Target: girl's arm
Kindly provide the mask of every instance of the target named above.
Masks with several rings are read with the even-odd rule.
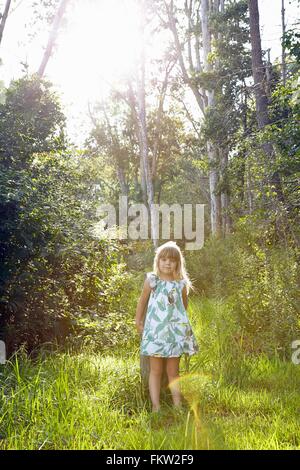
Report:
[[[151,287],[147,278],[144,283],[141,295],[139,299],[136,311],[135,321],[137,330],[141,334],[143,330],[144,316],[145,309],[148,302],[151,291]]]
[[[182,298],[185,309],[187,309],[188,305],[188,298],[187,289],[185,285],[182,290]]]

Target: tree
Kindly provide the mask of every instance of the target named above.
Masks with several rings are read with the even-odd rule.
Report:
[[[197,74],[208,71],[210,67],[208,60],[208,55],[210,51],[210,33],[208,29],[208,2],[205,0],[201,3],[201,12],[204,66],[204,70],[202,68],[200,60],[200,50],[196,48],[197,62],[196,68],[194,67],[191,49],[191,43],[192,31],[195,31],[195,26],[192,19],[192,11],[194,7],[192,0],[189,3],[185,0],[185,13],[188,18],[188,26],[189,30],[188,37],[188,66],[186,65],[183,53],[183,47],[180,41],[176,23],[174,4],[173,0],[168,3],[164,1],[168,19],[168,24],[174,37],[174,43],[178,56],[178,58],[184,82],[191,88],[201,112],[205,115],[206,109],[214,105],[214,94],[213,90],[206,90],[200,87],[194,77]],[[216,193],[217,185],[216,155],[214,147],[208,141],[207,146],[208,157],[210,164],[209,174],[210,194],[211,230],[213,235],[218,234],[220,229],[220,199]],[[197,11],[197,19],[200,20],[200,7],[198,4]],[[197,47],[200,43],[199,38],[197,34]],[[188,69],[192,72],[189,76]]]
[[[147,93],[151,94],[151,90],[146,88],[151,81],[148,76],[146,78],[146,64],[149,60],[145,53],[145,33],[147,22],[147,1],[140,2],[140,13],[141,22],[140,26],[141,38],[140,51],[138,63],[136,69],[129,78],[126,79],[118,89],[114,89],[114,99],[116,103],[118,99],[127,104],[130,113],[123,122],[127,124],[127,129],[131,134],[132,139],[132,130],[135,135],[132,141],[138,144],[139,152],[139,173],[140,183],[137,182],[136,173],[136,164],[134,163],[136,187],[140,186],[141,190],[142,200],[149,209],[151,237],[155,247],[159,236],[159,231],[155,215],[153,206],[155,199],[155,185],[157,178],[157,171],[159,159],[161,155],[162,139],[162,132],[164,121],[164,104],[167,91],[169,84],[169,77],[176,61],[173,57],[167,59],[163,64],[159,72],[164,74],[158,93],[158,100],[157,110],[152,114],[151,119],[152,134],[151,135],[151,147],[149,144],[149,121],[150,107],[146,107],[146,97]],[[95,130],[98,126],[98,131],[93,133],[96,138],[99,148],[103,147],[102,143],[106,141],[109,133],[110,135],[110,141],[114,140],[115,144],[114,148],[110,145],[110,152],[113,156],[112,160],[116,162],[116,169],[118,173],[119,183],[121,175],[124,182],[124,177],[121,173],[122,168],[117,162],[118,148],[123,148],[122,138],[116,134],[111,127],[109,113],[105,112],[105,107],[101,106],[104,117],[105,123],[100,126],[105,135],[101,135],[101,131],[96,122],[94,122]],[[132,155],[136,156],[136,152],[131,150]],[[124,119],[120,113],[120,120]],[[124,183],[119,186],[124,188]],[[134,193],[133,197],[138,196]]]
[[[224,128],[223,123],[227,120],[225,115],[221,117],[219,104],[223,99],[223,110],[225,101],[222,97],[226,88],[222,74],[222,62],[226,62],[228,55],[224,57],[218,53],[218,45],[222,39],[229,44],[236,41],[235,37],[247,37],[240,26],[240,21],[237,15],[227,18],[232,21],[236,28],[233,32],[233,36],[227,36],[228,30],[227,25],[223,21],[223,30],[212,25],[225,18],[228,12],[243,10],[241,18],[244,18],[244,1],[234,2],[199,0],[185,0],[183,11],[179,8],[174,0],[166,1],[164,3],[168,21],[166,22],[172,33],[180,67],[182,80],[192,91],[200,112],[203,116],[204,126],[212,131],[212,124],[217,116],[220,127],[215,128],[215,133],[219,133]],[[230,230],[230,219],[228,215],[229,203],[228,185],[224,184],[227,171],[229,146],[225,143],[225,139],[221,142],[214,138],[213,132],[207,132],[206,137],[206,149],[209,165],[209,181],[210,203],[211,233],[216,236],[222,232],[225,236]],[[239,54],[235,50],[235,57],[240,57],[244,52],[240,47],[242,38],[237,45]],[[183,15],[188,23],[183,31]],[[227,73],[239,78],[239,74],[235,74],[229,69]]]
[[[2,40],[4,30],[6,23],[6,22],[11,4],[11,0],[7,0],[5,6],[3,14],[1,15],[0,30],[0,45]]]
[[[51,83],[44,80],[40,80],[37,76],[32,76],[19,79],[11,82],[10,87],[6,90],[5,97],[5,103],[0,105],[0,160],[7,166],[14,164],[19,167],[25,167],[30,156],[34,153],[47,151],[64,149],[66,145],[65,128],[65,118],[63,114],[57,97],[51,89]]]
[[[265,74],[264,72],[265,68],[262,58],[262,54],[260,32],[260,26],[258,4],[258,0],[249,0],[250,33],[251,39],[252,61],[252,68],[254,83],[254,88],[256,104],[257,120],[259,129],[263,128],[270,122],[268,114],[268,100],[266,91]],[[270,146],[268,152],[272,152]]]
[[[264,70],[265,68],[263,64],[260,33],[260,26],[258,4],[258,0],[249,0],[249,6],[250,28],[252,63],[252,70],[253,74],[257,117],[258,129],[263,129],[270,124],[270,120],[268,110],[268,101]],[[280,176],[278,170],[272,171],[269,182],[272,184],[276,192],[278,199],[284,203],[284,198]],[[265,141],[263,144],[263,149],[270,161],[274,161],[274,147],[270,141]]]
[[[134,150],[129,137],[132,135],[132,127],[129,116],[125,114],[120,102],[111,94],[107,101],[96,105],[94,111],[89,104],[89,113],[93,126],[90,136],[86,142],[87,148],[91,155],[98,156],[100,155],[106,167],[112,167],[119,184],[118,193],[124,196],[128,196],[129,190],[129,167],[130,153],[134,154]],[[115,197],[117,202],[117,193]]]
[[[285,87],[286,83],[286,52],[285,47],[284,40],[286,33],[285,11],[285,2],[286,1],[282,0],[281,10],[282,30],[282,39],[283,37],[282,44],[282,76],[283,84]]]
[[[118,241],[98,239],[92,235],[91,229],[96,219],[96,211],[98,204],[98,195],[91,191],[91,180],[95,175],[95,169],[88,159],[81,158],[70,151],[37,154],[24,169],[0,166],[0,255],[1,259],[0,274],[0,328],[5,326],[5,339],[10,354],[23,343],[29,352],[43,343],[57,339],[62,342],[67,334],[74,334],[74,345],[80,346],[80,339],[93,335],[96,344],[103,346],[114,343],[114,323],[118,316],[122,317],[121,328],[124,334],[126,310],[120,303],[120,295],[126,276],[120,257],[123,250]]]
[[[43,77],[45,70],[53,49],[58,33],[61,22],[69,0],[61,0],[54,19],[51,32],[50,33],[47,46],[42,60],[37,73],[41,77]]]
[[[93,127],[86,144],[87,151],[93,158],[101,160],[106,170],[105,180],[108,186],[110,174],[118,182],[118,186],[111,187],[106,196],[110,201],[118,202],[119,193],[128,195],[130,199],[140,203],[144,200],[140,180],[140,151],[137,110],[132,108],[132,101],[125,93],[115,90],[100,104],[94,105],[90,112]],[[184,122],[178,115],[178,109],[163,110],[165,76],[163,82],[158,85],[158,96],[152,92],[151,101],[154,95],[158,102],[157,106],[147,106],[147,134],[149,161],[155,201],[160,204],[161,194],[165,184],[170,185],[186,163],[185,154],[185,147],[189,137],[184,129]]]
[[[243,124],[245,115],[243,99],[248,93],[245,81],[252,74],[249,70],[250,64],[250,58],[247,46],[249,39],[249,29],[247,13],[247,4],[243,1],[233,3],[223,2],[220,6],[220,10],[216,10],[211,13],[209,21],[214,40],[212,52],[209,57],[214,66],[208,75],[202,74],[201,81],[205,82],[214,87],[214,106],[208,110],[204,123],[201,129],[207,140],[212,142],[218,151],[219,158],[218,173],[218,189],[221,199],[222,232],[225,236],[231,231],[232,221],[231,215],[232,211],[230,200],[232,189],[229,174],[229,168],[232,158],[229,162],[229,155],[236,151],[237,143],[240,137],[239,133]]]

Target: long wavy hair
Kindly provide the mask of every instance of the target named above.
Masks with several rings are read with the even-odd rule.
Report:
[[[173,241],[168,241],[156,249],[155,254],[153,265],[153,270],[156,275],[160,276],[159,264],[159,260],[163,257],[170,258],[177,262],[176,263],[175,276],[176,280],[186,280],[187,284],[187,293],[191,288],[193,291],[193,286],[185,267],[185,260],[179,246]]]

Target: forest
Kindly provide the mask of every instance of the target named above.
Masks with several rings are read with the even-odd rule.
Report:
[[[299,229],[300,185],[300,0],[54,0],[0,0],[0,450],[114,449],[199,450],[300,450],[300,318],[299,285],[300,233]],[[180,385],[185,404],[181,414],[172,409],[168,387],[162,391],[163,407],[158,417],[151,414],[148,392],[141,372],[140,339],[135,327],[135,312],[146,274],[152,271],[155,251],[168,240],[174,240],[182,250],[192,285],[187,311],[199,345],[199,352],[180,364]],[[175,211],[185,211],[188,204],[193,209],[188,215],[194,230],[198,227],[196,206],[201,206],[203,243],[189,250],[188,242],[194,241],[175,226]],[[262,39],[263,20],[278,28],[267,49]],[[38,46],[20,60],[15,55],[23,40],[24,47]],[[156,206],[165,206],[167,215],[154,216]],[[264,2],[270,8],[268,20],[261,13]],[[66,89],[58,86],[55,77],[63,77]],[[71,109],[66,100],[71,94],[75,105]],[[67,33],[73,29],[74,34],[67,47]],[[293,10],[293,20],[286,20],[289,9]],[[116,217],[109,218],[109,208],[114,208]],[[26,26],[23,33],[16,25]]]

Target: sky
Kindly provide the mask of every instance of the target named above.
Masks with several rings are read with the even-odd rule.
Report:
[[[88,103],[99,99],[108,92],[109,86],[116,78],[129,74],[139,54],[140,38],[138,27],[138,12],[130,0],[73,0],[67,16],[67,23],[60,33],[56,50],[47,65],[46,76],[53,83],[61,98],[68,121],[69,135],[78,145],[82,145],[88,134],[90,123],[88,116]],[[8,19],[0,51],[2,62],[0,69],[0,78],[7,87],[11,79],[19,78],[23,73],[24,68],[22,64],[27,63],[29,72],[35,72],[38,68],[43,55],[43,49],[47,43],[49,30],[46,28],[38,33],[32,40],[29,36],[32,29],[32,0],[14,0],[12,11]],[[261,32],[263,50],[271,48],[271,61],[281,57],[281,0],[259,0]],[[300,10],[294,1],[286,0],[286,16],[287,28],[296,21]],[[151,49],[154,56],[162,51],[160,39],[154,35],[151,39]],[[4,1],[0,1],[0,11],[3,11]]]

